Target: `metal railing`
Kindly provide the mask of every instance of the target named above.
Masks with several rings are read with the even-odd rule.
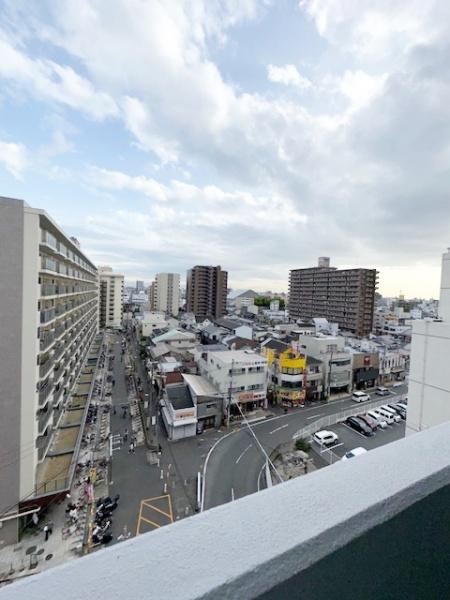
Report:
[[[50,394],[52,390],[53,386],[53,381],[49,380],[47,384],[39,391],[39,405],[41,406],[46,400]]]
[[[45,310],[41,310],[40,315],[40,322],[42,323],[46,323],[52,320],[55,316],[55,310],[53,309],[49,309]]]

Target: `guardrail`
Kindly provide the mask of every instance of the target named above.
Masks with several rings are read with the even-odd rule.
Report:
[[[397,402],[407,397],[407,393],[388,397],[385,396],[369,402],[355,403],[354,407],[320,418],[297,431],[292,437],[292,440],[279,445],[270,453],[271,460],[275,455],[279,455],[286,451],[292,450],[292,441],[301,438],[305,438],[309,440],[315,432],[325,427],[337,424],[343,421],[350,416],[355,416],[366,413],[370,410],[385,404],[392,403],[393,399]],[[331,447],[324,450],[328,456],[330,464],[339,458],[333,452]],[[267,487],[272,487],[272,482],[271,471],[270,468],[266,470],[266,483]]]

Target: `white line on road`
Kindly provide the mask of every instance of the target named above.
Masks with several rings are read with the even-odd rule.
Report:
[[[252,446],[252,443],[245,448],[245,449],[239,456],[235,462],[235,464],[238,464],[241,459],[244,455]]]
[[[234,493],[234,489],[232,487],[231,490],[231,500],[234,501],[235,499]]]
[[[265,467],[265,462],[262,466],[260,471],[259,474],[257,482],[257,487],[258,493],[260,490],[261,481],[261,476]]]
[[[270,435],[289,426],[290,425],[287,424],[283,425],[277,428],[270,432],[269,433]]]
[[[323,413],[319,413],[319,414],[312,415],[308,417],[307,416],[307,420],[312,419],[319,417],[323,415]]]

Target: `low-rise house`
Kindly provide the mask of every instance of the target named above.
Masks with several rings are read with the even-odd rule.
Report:
[[[188,386],[197,411],[197,433],[202,433],[205,429],[212,428],[219,428],[222,424],[224,416],[224,398],[208,380],[202,376],[190,374],[183,374],[182,376],[184,381]]]
[[[193,348],[197,343],[197,337],[195,333],[188,331],[177,329],[171,329],[166,332],[156,337],[152,338],[152,344],[156,345],[163,343],[173,350],[183,350]]]
[[[163,398],[161,402],[161,416],[166,429],[169,441],[174,441],[195,436],[197,432],[197,412],[195,404],[192,398],[189,386],[184,383],[171,384],[166,385],[163,393]]]

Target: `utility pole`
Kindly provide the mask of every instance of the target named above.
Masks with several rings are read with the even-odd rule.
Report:
[[[331,354],[329,364],[328,383],[328,399],[331,393],[331,376],[332,366],[333,354],[333,350],[331,350]]]
[[[230,424],[230,414],[232,395],[233,370],[234,368],[234,360],[232,360],[231,362],[230,383],[229,381],[228,395],[227,416],[227,428],[229,428]]]

